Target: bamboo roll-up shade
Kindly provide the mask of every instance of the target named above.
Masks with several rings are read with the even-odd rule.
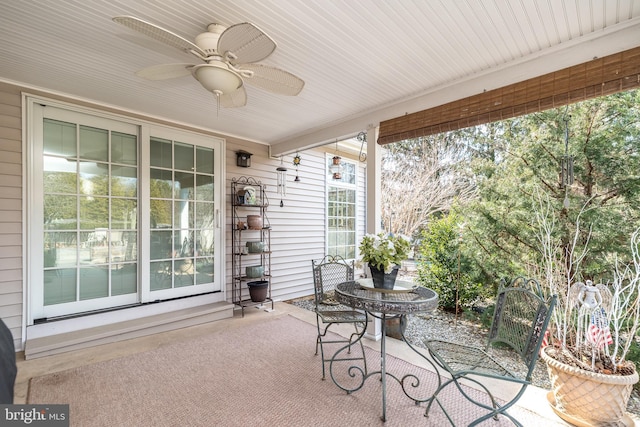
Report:
[[[569,104],[592,98],[629,90],[640,87],[640,46],[629,50],[594,60],[524,81],[390,120],[381,122],[378,143],[382,145],[403,140],[445,132],[519,116]]]

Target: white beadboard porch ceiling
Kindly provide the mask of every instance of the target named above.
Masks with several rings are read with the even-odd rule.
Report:
[[[640,45],[640,0],[273,0],[3,0],[0,4],[0,80],[81,98],[218,132],[223,135],[272,145],[272,154],[286,153],[353,135],[385,120],[519,81]],[[190,76],[164,81],[147,81],[133,74],[140,69],[162,63],[194,62],[195,58],[132,31],[110,20],[116,15],[131,15],[155,23],[191,40],[211,23],[230,24],[251,21],[274,39],[279,47],[262,64],[280,67],[302,78],[307,83],[298,97],[278,96],[248,85],[248,102],[245,107],[216,111],[216,100]]]

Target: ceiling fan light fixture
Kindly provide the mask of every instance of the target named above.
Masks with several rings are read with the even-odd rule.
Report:
[[[193,67],[192,72],[194,76],[201,84],[205,89],[213,93],[217,93],[228,94],[242,87],[243,81],[240,75],[234,71],[217,64],[201,64]]]
[[[272,54],[276,47],[276,42],[254,24],[247,22],[237,23],[228,27],[218,24],[210,24],[205,32],[198,34],[193,42],[156,24],[131,16],[115,16],[113,21],[141,34],[167,45],[193,55],[203,62],[198,65],[189,63],[165,64],[145,68],[135,74],[149,80],[163,80],[181,77],[190,74],[208,91],[214,95],[217,103],[218,112],[221,106],[226,108],[241,107],[247,104],[247,93],[243,86],[245,82],[275,94],[295,96],[303,89],[304,81],[295,75],[275,67],[257,64]]]

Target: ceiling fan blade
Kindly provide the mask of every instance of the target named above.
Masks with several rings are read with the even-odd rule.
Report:
[[[154,39],[168,45],[190,53],[195,52],[202,57],[208,56],[198,46],[182,37],[170,31],[141,19],[130,16],[117,16],[112,18],[114,22],[118,23]]]
[[[253,76],[244,78],[245,82],[266,90],[277,94],[293,96],[298,95],[304,86],[305,82],[296,76],[286,71],[274,67],[257,64],[242,64],[237,67],[242,71],[247,70],[252,72]]]
[[[246,105],[247,99],[246,90],[243,86],[232,92],[220,95],[219,99],[221,107],[228,108],[241,107]]]
[[[175,64],[164,64],[148,67],[138,71],[135,74],[140,77],[150,80],[164,80],[191,75],[191,69],[195,66],[192,64],[179,63]]]
[[[220,36],[217,49],[231,64],[242,63],[251,63],[263,60],[271,54],[275,49],[277,45],[270,37],[257,27],[250,23],[240,23],[228,27]],[[232,56],[226,56],[227,52],[231,52]]]

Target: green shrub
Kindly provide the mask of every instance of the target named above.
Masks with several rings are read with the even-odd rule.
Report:
[[[418,249],[419,255],[417,262],[417,283],[433,290],[438,294],[440,308],[455,312],[457,296],[458,308],[465,309],[469,307],[484,294],[483,286],[475,280],[473,272],[468,269],[469,263],[467,258],[462,252],[462,242],[460,236],[459,216],[454,212],[450,212],[447,216],[431,221],[428,226],[421,234],[421,242]]]

